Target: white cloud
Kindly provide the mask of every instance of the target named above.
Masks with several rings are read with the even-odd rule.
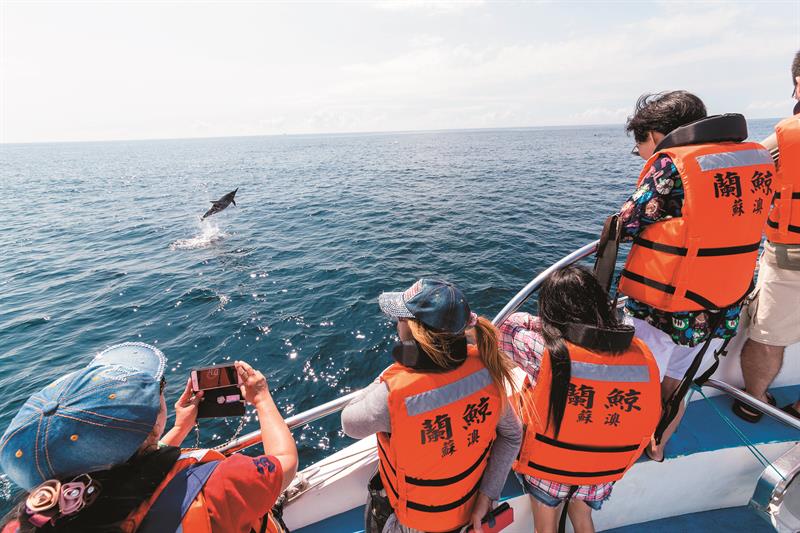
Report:
[[[788,98],[784,100],[762,100],[749,103],[746,108],[748,111],[763,112],[761,113],[773,114],[769,116],[779,116],[785,114],[786,111],[794,106],[794,100]]]
[[[4,97],[0,103],[0,141],[206,136],[492,127],[624,122],[640,93],[683,88],[700,94],[712,112],[744,112],[755,117],[785,114],[790,59],[799,46],[797,25],[800,8],[778,3],[768,9],[740,4],[653,4],[639,15],[620,17],[612,11],[617,6],[526,4],[417,1],[372,5],[348,4],[301,6],[248,5],[158,8],[158,16],[137,5],[110,17],[107,6],[81,8],[102,13],[104,24],[96,24],[84,13],[63,25],[62,16],[46,18],[36,9],[23,24],[20,16],[4,18],[0,56]],[[444,9],[456,10],[458,17],[428,17]]]
[[[383,0],[372,3],[375,8],[388,11],[421,12],[434,15],[455,13],[485,5],[485,0]]]
[[[574,113],[569,116],[570,122],[580,124],[597,124],[620,123],[624,123],[632,111],[631,107],[621,107],[613,109],[605,107],[597,107],[589,108],[579,112]]]

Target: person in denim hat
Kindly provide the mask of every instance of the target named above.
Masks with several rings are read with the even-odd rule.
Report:
[[[175,426],[164,435],[168,410],[164,395],[166,358],[160,350],[143,343],[127,343],[113,346],[98,354],[88,366],[60,378],[28,398],[0,439],[0,466],[12,481],[30,493],[0,523],[2,533],[29,531],[136,531],[144,523],[152,529],[164,524],[147,524],[148,511],[171,480],[194,464],[217,458],[218,463],[201,489],[211,526],[223,524],[224,531],[249,531],[269,510],[294,475],[298,463],[294,442],[270,395],[264,376],[246,363],[236,361],[244,398],[257,408],[266,456],[252,458],[236,454],[226,458],[205,450],[182,453],[178,447],[194,426],[202,393],[193,394],[190,380],[175,405]]]
[[[378,300],[381,311],[397,321],[398,341],[391,352],[396,361],[342,411],[342,425],[346,435],[362,439],[377,432],[381,475],[370,480],[365,530],[369,533],[385,532],[450,531],[471,523],[479,533],[481,520],[498,498],[522,439],[521,427],[506,398],[506,387],[511,385],[511,361],[499,351],[496,330],[490,321],[473,313],[461,291],[446,281],[422,278],[404,292],[383,293]],[[417,478],[434,481],[409,487],[400,494],[389,492],[400,483]],[[443,500],[454,503],[450,505],[439,505]]]

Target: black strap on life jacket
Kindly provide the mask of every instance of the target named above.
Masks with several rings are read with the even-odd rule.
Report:
[[[627,445],[609,446],[589,445],[573,443],[568,442],[551,438],[541,434],[537,433],[535,439],[545,444],[562,449],[594,453],[620,453],[636,451],[639,447],[639,443]]]
[[[793,192],[791,196],[792,201],[793,200],[800,200],[800,192]],[[780,199],[781,197],[781,193],[782,192],[779,191],[775,192],[773,198],[776,199]]]
[[[408,368],[425,372],[447,372],[459,367],[467,359],[467,342],[466,337],[462,335],[448,340],[447,352],[451,355],[447,362],[449,366],[443,367],[434,362],[424,349],[416,340],[402,341],[395,343],[392,350],[392,356],[398,363]]]
[[[675,294],[676,290],[675,286],[663,283],[630,271],[623,268],[622,276],[649,287],[659,290],[668,294]],[[684,297],[696,303],[706,309],[718,309],[722,307],[694,291],[686,290]]]
[[[657,445],[661,443],[661,439],[666,429],[674,419],[678,412],[681,403],[692,383],[701,386],[711,377],[718,367],[720,362],[720,357],[727,354],[727,347],[731,339],[725,339],[721,347],[714,352],[714,361],[709,369],[695,380],[695,376],[710,345],[716,331],[724,323],[728,311],[740,304],[752,290],[754,286],[752,282],[744,296],[729,307],[719,310],[718,316],[714,318],[710,325],[709,334],[702,347],[698,352],[687,370],[678,387],[664,405],[664,410],[655,431],[654,438]]]
[[[613,276],[615,269],[621,237],[621,227],[619,214],[615,214],[608,217],[605,222],[599,241],[594,268],[594,273],[604,291],[610,294]]]
[[[405,482],[411,485],[433,487],[448,486],[463,480],[475,471],[482,463],[491,449],[493,443],[493,439],[487,445],[477,460],[463,471],[453,476],[446,478],[428,479],[405,476]],[[429,505],[409,500],[406,501],[406,508],[428,513],[445,512],[456,508],[467,502],[479,488],[482,478],[482,474],[474,486],[463,496],[455,501],[439,505]],[[386,461],[379,461],[379,466],[383,471],[388,487],[398,499],[400,494],[393,485],[384,468],[384,462],[396,477],[397,475],[396,469],[392,464],[387,453],[377,439],[378,450]]]
[[[620,325],[614,329],[608,329],[586,324],[572,323],[559,324],[565,339],[572,343],[592,351],[608,352],[617,353],[627,350],[630,346],[633,340],[635,332],[635,327],[628,325]]]
[[[568,508],[570,500],[575,493],[579,487],[574,485],[570,487],[570,488],[563,507],[559,521],[558,529],[558,533],[565,533],[566,520],[568,513]]]
[[[760,244],[760,240],[751,244],[723,247],[715,247],[699,248],[697,252],[697,257],[715,257],[755,252],[759,249]],[[660,252],[681,256],[688,256],[688,248],[668,245],[649,240],[639,236],[634,239],[634,244]]]
[[[741,142],[747,139],[748,135],[747,124],[743,115],[736,113],[731,113],[707,117],[677,128],[665,136],[655,149],[656,152],[674,147],[700,144],[726,142]]]
[[[800,233],[800,226],[792,225],[788,225],[788,230],[789,232]],[[772,228],[775,229],[779,229],[779,223],[768,219],[767,221],[767,225]]]
[[[565,476],[591,478],[589,477],[608,476],[620,474],[625,472],[627,468],[627,461],[624,467],[614,469],[598,471],[575,471],[553,468],[529,461],[528,466],[537,470],[548,473]]]
[[[721,324],[725,316],[724,312],[720,311],[719,316],[712,321],[709,335],[696,355],[676,389],[664,405],[662,415],[658,423],[654,434],[654,438],[656,445],[660,444],[664,433],[668,427],[678,414],[680,405],[688,391],[690,385],[693,381],[705,354],[714,338],[714,333]]]

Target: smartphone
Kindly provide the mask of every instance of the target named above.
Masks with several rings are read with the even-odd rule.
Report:
[[[481,521],[482,529],[485,533],[496,533],[501,531],[513,523],[514,519],[513,509],[506,501],[489,512]],[[466,530],[466,532],[474,532],[474,528],[470,525]]]
[[[213,366],[191,370],[191,376],[192,388],[194,392],[202,391],[221,388],[242,385],[235,365],[225,365]]]
[[[203,397],[198,406],[198,418],[210,418],[240,416],[245,415],[245,403],[240,390],[241,381],[234,365],[219,365],[192,370],[190,375],[193,392],[203,391]]]

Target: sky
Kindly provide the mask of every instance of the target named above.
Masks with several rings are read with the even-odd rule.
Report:
[[[800,47],[800,2],[517,2],[412,0],[375,2],[135,2],[16,2],[0,0],[0,142],[37,142],[452,129],[624,123],[640,93],[686,88],[703,98],[710,113],[741,112],[749,118],[785,117],[792,109],[790,63]]]

